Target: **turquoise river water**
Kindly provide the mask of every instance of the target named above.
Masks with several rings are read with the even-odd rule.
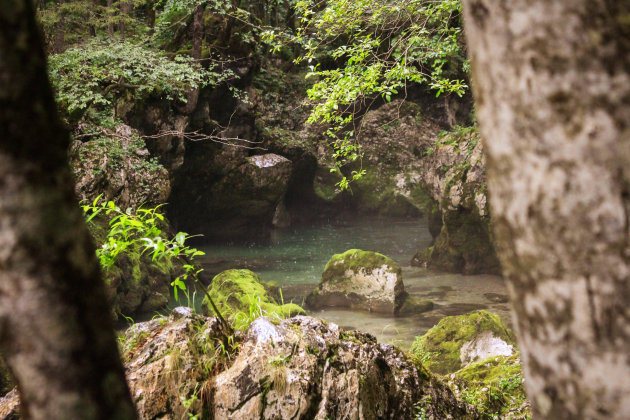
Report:
[[[274,281],[282,287],[285,302],[290,301],[301,304],[310,291],[317,286],[326,263],[333,254],[356,248],[383,253],[398,262],[403,268],[403,280],[406,291],[415,296],[432,300],[435,305],[434,310],[418,315],[397,317],[339,308],[329,308],[317,311],[310,311],[309,314],[335,323],[347,329],[359,329],[375,335],[380,341],[394,343],[405,349],[412,343],[414,338],[424,333],[444,316],[461,314],[476,309],[485,308],[499,314],[509,324],[509,308],[505,300],[506,290],[502,277],[487,275],[470,276],[438,272],[410,266],[409,261],[418,250],[430,245],[431,237],[425,220],[365,218],[307,227],[296,228],[275,232],[268,241],[246,244],[213,244],[200,247],[207,254],[199,261],[211,275],[230,268],[246,268],[256,272],[264,281]]]

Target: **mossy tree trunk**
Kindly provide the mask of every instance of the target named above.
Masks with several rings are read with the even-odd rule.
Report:
[[[91,240],[73,190],[74,184],[66,155],[69,142],[68,132],[60,123],[46,72],[45,56],[30,0],[7,0],[0,10],[0,144],[0,350],[19,388],[23,417],[36,419],[131,419],[136,417],[117,349],[110,312]]]
[[[481,132],[486,142],[489,190],[498,252],[509,287],[525,369],[527,390],[537,418],[552,419],[603,418],[626,418],[630,412],[630,20],[630,2],[610,0],[466,0],[465,23],[472,63],[474,93]]]

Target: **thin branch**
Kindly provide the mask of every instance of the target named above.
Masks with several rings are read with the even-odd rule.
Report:
[[[166,130],[154,135],[139,136],[139,138],[151,140],[171,136],[185,139],[193,142],[204,141],[210,141],[233,147],[243,148],[253,150],[267,150],[266,148],[259,146],[263,142],[249,140],[237,137],[222,137],[218,135],[211,135],[200,133],[199,130],[195,131],[187,132],[175,130]],[[101,134],[111,137],[123,139],[128,138],[128,136],[122,135],[100,126],[95,128],[99,131],[89,133],[75,134],[74,137],[76,139],[92,137]]]

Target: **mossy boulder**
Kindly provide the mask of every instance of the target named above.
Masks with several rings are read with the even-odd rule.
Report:
[[[262,316],[269,316],[279,318],[285,318],[306,312],[300,306],[291,303],[287,304],[279,303],[273,296],[277,289],[273,284],[267,284],[261,280],[257,274],[247,269],[230,269],[223,272],[214,277],[208,291],[218,309],[224,317],[231,318],[236,327],[245,327],[255,318]],[[213,316],[214,312],[206,296],[202,305],[204,314]]]
[[[331,306],[346,307],[384,313],[397,314],[406,296],[402,279],[402,271],[399,265],[387,256],[375,252],[351,249],[343,253],[333,255],[325,267],[320,284],[307,298],[307,305],[316,308]]]
[[[484,418],[523,419],[531,418],[530,405],[525,394],[521,364],[519,355],[515,354],[511,356],[495,356],[469,365],[451,375],[448,380],[448,384],[459,398],[477,407]]]
[[[494,356],[511,356],[515,350],[515,344],[513,334],[504,324],[498,315],[485,310],[479,310],[462,315],[445,317],[424,335],[416,339],[412,346],[411,350],[431,371],[441,374],[446,374],[454,372],[474,362]]]

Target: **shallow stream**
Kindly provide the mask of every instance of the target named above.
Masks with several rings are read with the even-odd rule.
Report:
[[[391,342],[407,349],[417,335],[421,335],[446,315],[457,315],[476,309],[486,308],[498,314],[509,324],[509,310],[504,283],[501,277],[488,275],[468,276],[437,272],[410,266],[409,261],[418,250],[430,245],[431,237],[425,220],[412,220],[363,218],[337,222],[310,227],[300,227],[274,233],[269,241],[245,244],[236,243],[207,245],[200,247],[207,255],[198,261],[213,275],[229,268],[247,268],[257,273],[264,281],[274,281],[282,287],[285,302],[291,301],[300,304],[310,291],[317,286],[326,263],[333,254],[356,248],[383,253],[398,262],[403,269],[403,280],[406,291],[415,296],[432,300],[435,305],[434,309],[419,315],[396,317],[338,308],[309,312],[309,314],[336,323],[345,328],[363,330],[375,335],[381,342]]]

